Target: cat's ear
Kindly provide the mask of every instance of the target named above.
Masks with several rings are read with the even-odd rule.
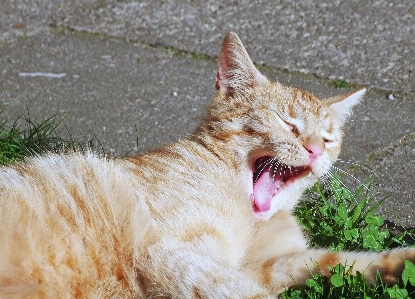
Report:
[[[235,33],[231,32],[226,35],[223,43],[220,55],[219,68],[216,78],[215,86],[218,91],[224,92],[227,96],[231,96],[236,92],[247,87],[253,87],[268,82],[268,79],[257,70],[238,36]]]
[[[350,114],[351,112],[352,107],[357,104],[361,101],[366,91],[366,88],[364,88],[359,90],[344,94],[331,98],[327,99],[328,104],[342,122],[344,122]]]

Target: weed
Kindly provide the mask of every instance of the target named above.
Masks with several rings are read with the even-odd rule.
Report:
[[[89,139],[85,142],[80,139],[75,140],[71,138],[67,139],[60,137],[58,130],[64,118],[59,118],[57,114],[39,121],[31,119],[29,112],[25,115],[18,117],[12,122],[6,117],[2,117],[3,111],[0,111],[0,164],[5,165],[17,160],[21,160],[28,156],[36,155],[47,152],[65,152],[73,150],[84,151],[91,148],[99,149],[99,145],[95,138]]]
[[[340,80],[334,80],[330,81],[330,85],[331,85],[337,88],[345,88],[349,86],[349,84],[344,80],[338,79]]]
[[[391,235],[389,229],[384,228],[384,221],[381,216],[375,214],[375,210],[382,204],[385,199],[376,202],[370,190],[373,181],[367,181],[362,184],[354,194],[341,184],[339,178],[335,177],[331,180],[329,188],[325,188],[318,183],[310,192],[310,199],[301,203],[295,208],[294,213],[308,235],[310,241],[309,245],[317,247],[327,247],[330,251],[349,250],[365,250],[378,251],[388,249],[393,245],[393,247],[410,245],[407,240],[407,236],[410,232],[404,231],[396,235]]]
[[[413,263],[405,260],[405,267],[402,274],[402,278],[399,283],[390,287],[381,282],[377,285],[368,284],[363,274],[358,271],[353,274],[353,266],[344,266],[340,264],[330,268],[330,277],[314,274],[311,278],[306,281],[306,286],[302,287],[296,287],[286,290],[282,293],[281,298],[286,299],[324,299],[333,298],[373,299],[407,299],[414,298],[415,292],[415,267]]]
[[[311,190],[309,200],[301,203],[296,207],[294,212],[309,237],[310,247],[327,247],[330,251],[347,250],[361,250],[378,251],[400,246],[408,246],[415,243],[411,233],[405,230],[395,234],[384,227],[384,221],[382,217],[375,214],[375,210],[385,199],[376,202],[370,190],[373,180],[369,180],[362,184],[354,194],[342,185],[338,177],[334,176],[328,189],[318,184]],[[298,286],[287,290],[280,297],[298,299],[307,298],[311,299],[324,298],[360,298],[368,299],[401,298],[413,298],[415,294],[415,266],[410,262],[405,260],[405,268],[402,274],[402,280],[396,285],[389,287],[382,283],[375,285],[368,284],[365,280],[363,274],[357,271],[353,273],[353,266],[336,265],[330,269],[330,277],[315,274],[306,282],[306,286],[302,287]]]

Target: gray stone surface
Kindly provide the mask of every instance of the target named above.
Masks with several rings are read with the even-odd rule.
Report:
[[[415,174],[415,132],[402,137],[385,147],[381,147],[373,151],[365,160],[361,161],[360,166],[350,172],[357,177],[362,177],[366,174],[372,173],[375,177],[374,184],[374,192],[379,192],[378,199],[387,197],[385,201],[381,206],[381,211],[387,219],[394,219],[401,224],[408,226],[414,227],[415,219],[414,206],[415,208],[415,186],[414,182]],[[367,171],[369,168],[371,172]]]
[[[286,0],[280,1],[156,1],[118,1],[114,0],[98,7],[78,8],[71,14],[60,14],[55,20],[55,25],[68,27],[78,30],[121,37],[131,40],[136,40],[150,44],[156,44],[216,56],[224,34],[231,30],[235,31],[243,38],[256,61],[274,67],[314,74],[319,77],[330,78],[338,78],[388,89],[401,90],[415,94],[415,54],[415,6],[411,1],[385,0],[311,1],[307,0],[297,1]]]
[[[214,94],[215,62],[190,60],[161,49],[152,49],[148,47],[73,33],[56,33],[52,32],[19,40],[17,43],[0,47],[0,55],[2,70],[0,97],[6,104],[5,109],[21,114],[25,107],[29,107],[32,115],[42,118],[59,112],[65,119],[64,124],[74,138],[93,134],[103,145],[106,152],[115,155],[120,155],[145,151],[168,141],[182,137],[192,129],[203,115],[204,109]],[[20,76],[24,73],[37,73],[35,72],[66,74],[61,78],[36,77]],[[206,81],[200,74],[208,74]]]
[[[43,33],[48,30],[54,15],[59,14],[63,14],[71,12],[76,8],[81,6],[86,8],[91,7],[95,7],[100,3],[99,0],[32,0],[0,0],[0,43],[11,43],[17,41],[18,39]]]
[[[414,6],[408,1],[373,1],[359,2],[352,0],[319,2],[311,1],[247,2],[191,1],[81,1],[26,0],[0,1],[0,102],[10,115],[20,115],[28,108],[33,116],[42,118],[58,112],[65,117],[63,124],[74,137],[95,135],[109,154],[118,156],[142,152],[166,142],[185,136],[193,130],[215,93],[213,85],[217,66],[216,58],[225,32],[232,29],[239,34],[255,62],[265,65],[260,68],[269,78],[310,91],[322,98],[349,91],[332,87],[328,79],[344,79],[357,85],[371,86],[363,103],[357,107],[348,123],[341,159],[348,162],[338,164],[344,169],[350,162],[363,165],[352,171],[357,180],[362,180],[372,173],[377,176],[375,184],[382,197],[390,195],[382,211],[387,217],[401,221],[404,225],[415,226],[414,200],[415,196],[415,140],[414,61]],[[24,76],[36,72],[66,75],[57,78]],[[357,181],[351,181],[346,184],[356,185]],[[387,97],[394,94],[393,101]]]

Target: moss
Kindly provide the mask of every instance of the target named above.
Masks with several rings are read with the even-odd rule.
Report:
[[[398,144],[401,145],[406,143],[409,142],[415,141],[415,132],[414,132],[412,133],[411,133],[407,135],[406,135],[398,141]]]
[[[192,53],[191,56],[193,59],[200,60],[214,60],[214,58],[208,55],[201,53]]]
[[[367,158],[368,161],[373,162],[377,160],[383,156],[384,152],[385,151],[379,150],[376,151],[371,153],[370,153]]]
[[[69,34],[84,37],[97,37],[102,38],[103,36],[103,35],[96,33],[91,33],[86,31],[80,30],[76,30],[66,27],[58,26],[54,26],[56,25],[52,24],[51,27],[54,32],[58,34]]]
[[[173,55],[180,55],[181,53],[181,51],[179,49],[171,47],[166,47],[165,50],[169,53]],[[158,46],[157,46],[157,48],[162,48]]]
[[[153,47],[159,49],[165,50],[169,53],[173,55],[184,56],[184,57],[193,59],[198,60],[202,60],[209,61],[216,60],[216,58],[214,57],[209,56],[209,55],[197,52],[192,52],[186,51],[173,47],[168,47],[161,45],[150,45],[150,47]]]

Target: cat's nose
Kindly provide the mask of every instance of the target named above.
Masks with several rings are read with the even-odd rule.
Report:
[[[308,151],[309,155],[309,164],[312,164],[317,158],[319,156],[323,153],[324,149],[321,145],[315,144],[309,144],[303,147]]]

